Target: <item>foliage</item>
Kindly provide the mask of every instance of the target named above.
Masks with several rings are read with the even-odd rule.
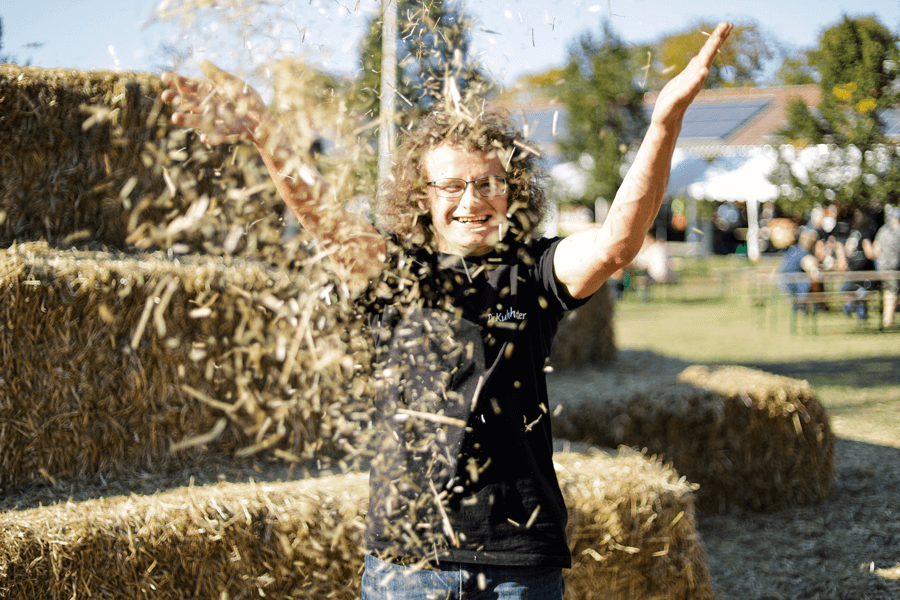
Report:
[[[471,19],[459,3],[443,0],[398,0],[398,76],[397,95],[400,99],[397,105],[401,116],[401,125],[405,125],[415,115],[428,110],[442,94],[447,78],[451,78],[460,92],[487,83],[486,75],[475,65],[470,49]],[[374,118],[379,115],[382,60],[382,39],[383,23],[382,16],[379,12],[370,18],[367,31],[359,46],[360,74],[352,92],[351,105],[361,113]]]
[[[567,160],[580,162],[589,172],[587,189],[583,198],[577,200],[591,207],[597,197],[612,199],[622,180],[620,168],[629,150],[639,143],[649,123],[649,116],[643,103],[642,72],[647,52],[645,47],[632,48],[619,38],[608,23],[604,23],[602,36],[599,40],[592,33],[585,33],[570,47],[569,56],[559,88],[559,97],[568,109],[568,137],[559,144],[562,155]]]
[[[12,61],[11,60],[11,57],[6,56],[2,52],[3,47],[2,43],[3,31],[3,21],[1,16],[0,18],[0,64]]]
[[[760,75],[766,61],[772,58],[771,43],[766,40],[755,23],[736,24],[727,43],[720,51],[719,61],[712,68],[705,84],[706,88],[754,86],[756,77]],[[664,37],[658,44],[659,54],[657,60],[662,66],[659,70],[661,76],[673,75],[681,72],[698,52],[706,40],[706,35],[716,27],[715,23],[702,21],[681,32]],[[661,81],[655,81],[654,86],[661,85]]]
[[[771,85],[776,86],[805,85],[813,84],[820,80],[820,74],[812,67],[810,55],[810,51],[801,51],[790,54],[787,54],[782,60],[781,65],[770,82]]]
[[[783,192],[777,203],[787,212],[806,210],[818,202],[834,203],[843,217],[858,208],[868,211],[877,211],[886,203],[896,204],[900,198],[900,159],[885,135],[885,111],[893,109],[900,97],[898,38],[874,17],[845,18],[822,33],[818,47],[806,53],[810,69],[821,76],[822,101],[814,110],[798,100],[789,106],[786,125],[779,133],[783,141],[800,149],[800,155],[806,157],[807,175],[793,171],[788,164],[797,152],[792,148],[782,152],[781,163],[772,176],[772,182],[782,186]],[[821,150],[804,149],[821,143]]]
[[[556,99],[558,88],[564,81],[565,73],[563,67],[554,67],[541,72],[525,74],[519,77],[512,86],[498,92],[497,101],[510,105],[525,104],[539,100],[551,100]]]

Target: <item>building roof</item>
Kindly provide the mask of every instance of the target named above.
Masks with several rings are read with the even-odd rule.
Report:
[[[701,91],[686,112],[677,147],[698,156],[709,157],[777,143],[776,132],[786,124],[788,104],[798,98],[814,109],[821,101],[821,90],[817,84],[761,88],[724,88]],[[539,100],[528,104],[507,106],[516,122],[525,132],[526,137],[538,144],[550,167],[562,161],[558,148],[558,142],[567,136],[568,113],[564,104],[554,100]],[[886,136],[895,143],[900,142],[900,108],[885,110],[882,115],[886,122]],[[656,94],[646,94],[647,109],[651,111],[656,99]]]
[[[704,156],[716,156],[731,147],[752,146],[763,146],[774,142],[777,131],[786,124],[786,111],[789,104],[799,98],[813,108],[821,102],[821,90],[817,84],[771,88],[725,88],[701,91],[687,111],[677,146]],[[647,95],[647,105],[652,107],[656,99],[655,95]]]

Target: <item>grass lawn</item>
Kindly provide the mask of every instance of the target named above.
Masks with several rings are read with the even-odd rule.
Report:
[[[864,324],[845,316],[838,305],[817,316],[817,334],[811,333],[809,319],[799,320],[796,333],[791,332],[789,308],[786,301],[760,309],[752,304],[745,281],[735,280],[726,285],[709,276],[687,276],[680,285],[664,290],[656,290],[649,303],[630,293],[616,306],[615,325],[617,347],[628,350],[642,350],[691,363],[744,365],[810,382],[831,415],[833,428],[840,437],[900,447],[900,328],[881,330],[879,314],[871,314]]]

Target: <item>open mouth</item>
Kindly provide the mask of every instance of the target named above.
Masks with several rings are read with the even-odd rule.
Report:
[[[464,224],[485,224],[490,220],[490,216],[486,216],[476,217],[453,217],[454,221]]]

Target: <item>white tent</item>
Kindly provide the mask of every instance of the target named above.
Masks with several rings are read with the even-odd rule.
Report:
[[[670,177],[666,193],[669,197],[683,194],[688,186],[694,182],[699,180],[710,166],[709,161],[697,155],[676,147],[672,156]]]
[[[703,200],[738,201],[747,202],[748,224],[747,241],[748,258],[754,261],[760,258],[759,237],[759,203],[774,199],[778,196],[779,190],[777,186],[768,181],[768,177],[777,164],[777,152],[772,148],[767,146],[763,148],[751,147],[731,152],[718,157],[697,181],[687,186],[687,192],[692,199]]]

